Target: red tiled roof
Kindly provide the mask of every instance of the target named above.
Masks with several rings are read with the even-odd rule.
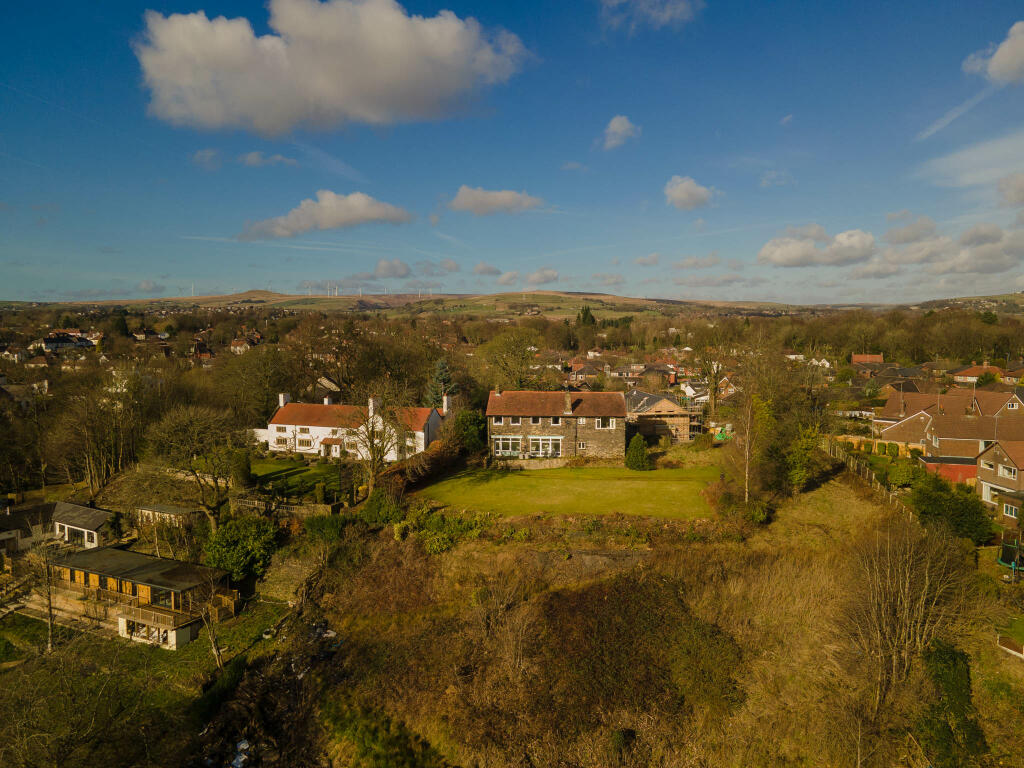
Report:
[[[333,428],[357,428],[366,420],[367,410],[366,406],[288,403],[278,409],[270,420],[270,424],[292,425]],[[434,409],[421,407],[396,408],[396,415],[410,431],[422,431],[431,414]]]
[[[567,393],[562,391],[503,391],[499,393],[490,391],[486,414],[490,416],[531,416],[548,417],[565,415],[565,398]],[[572,415],[578,417],[626,417],[625,397],[619,392],[568,392],[571,399]]]
[[[993,373],[1000,376],[1004,374],[1003,369],[996,366],[974,365],[965,368],[961,370],[957,370],[951,372],[954,377],[961,377],[965,376],[974,377],[979,377],[986,373]]]
[[[851,354],[851,364],[864,363],[884,363],[884,358],[883,354]]]

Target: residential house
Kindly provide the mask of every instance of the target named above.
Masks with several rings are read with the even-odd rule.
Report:
[[[135,521],[141,525],[149,525],[162,524],[177,527],[185,526],[195,518],[198,512],[195,508],[161,504],[150,504],[136,508]]]
[[[196,638],[205,612],[215,621],[232,616],[237,595],[229,589],[228,574],[222,570],[111,547],[101,547],[75,552],[55,561],[56,586],[54,592],[58,610],[85,612],[105,623],[116,623],[118,634],[122,637],[174,650]]]
[[[65,502],[57,502],[53,507],[52,518],[53,531],[57,538],[73,546],[85,548],[96,548],[108,543],[114,539],[110,524],[112,515],[111,511]]]
[[[395,461],[423,451],[437,438],[443,419],[450,412],[450,398],[446,397],[443,413],[434,408],[402,407],[386,413],[378,399],[370,398],[367,406],[333,404],[327,396],[321,404],[290,402],[289,396],[283,392],[279,397],[279,405],[265,430],[254,430],[257,441],[266,443],[270,451],[300,453],[336,457],[351,454],[364,460],[367,456],[368,435],[386,425],[391,432],[382,442],[390,444],[386,460]],[[394,430],[402,430],[403,434],[395,434]]]
[[[567,377],[569,382],[574,385],[587,384],[593,384],[603,374],[603,370],[592,364],[582,363],[584,364],[574,364]]]
[[[626,446],[626,402],[621,392],[504,391],[497,389],[490,392],[486,411],[489,445],[493,456],[515,458],[538,458],[583,457],[623,458]]]
[[[0,554],[13,555],[26,550],[49,537],[52,531],[51,525],[53,504],[47,503],[15,510],[8,506],[0,510]]]
[[[634,425],[638,433],[648,438],[659,439],[663,436],[668,436],[673,443],[689,442],[702,431],[702,408],[681,403],[672,395],[650,393],[637,389],[633,389],[625,393],[627,423]]]
[[[859,364],[884,364],[884,354],[852,354],[850,361],[851,365],[855,366]]]
[[[967,482],[973,484],[977,476],[977,456],[998,440],[1024,440],[1024,418],[969,415],[933,414],[925,432],[925,454],[920,458],[926,468],[958,482]]]
[[[954,381],[961,384],[968,383],[976,383],[980,377],[986,374],[992,374],[1000,378],[1006,373],[1002,368],[990,365],[986,361],[981,365],[974,364],[950,371]]]
[[[1019,528],[1024,499],[1024,440],[999,440],[994,442],[977,456],[977,492],[985,503],[993,506],[1002,517],[1004,522]]]

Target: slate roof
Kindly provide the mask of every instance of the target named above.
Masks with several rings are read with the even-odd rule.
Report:
[[[77,552],[55,561],[55,565],[67,567],[164,589],[183,591],[211,582],[218,583],[227,575],[227,571],[111,547],[98,547]]]
[[[109,520],[111,516],[111,511],[83,506],[67,502],[57,502],[54,506],[52,517],[53,522],[67,525],[72,527],[90,531],[99,531]]]
[[[679,408],[680,412],[684,412],[684,410],[673,396],[646,392],[638,389],[633,389],[625,393],[627,412],[632,413],[645,413],[665,402],[675,407]]]
[[[567,393],[563,391],[537,391],[516,390],[512,391],[490,392],[486,412],[487,416],[532,416],[547,417],[569,415],[565,413],[565,397]],[[626,414],[625,398],[621,392],[576,392],[569,393],[571,404],[571,415],[575,417],[617,417],[624,418]]]

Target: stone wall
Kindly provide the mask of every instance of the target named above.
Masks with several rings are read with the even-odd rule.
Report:
[[[598,429],[594,418],[560,417],[560,424],[552,425],[551,418],[541,417],[538,424],[533,424],[530,417],[522,417],[518,425],[510,423],[510,417],[505,416],[502,424],[495,424],[493,418],[488,419],[489,448],[493,446],[493,438],[499,436],[518,437],[522,438],[522,451],[529,452],[529,437],[561,437],[562,457],[577,457],[624,458],[626,446],[626,423],[624,418],[615,418],[614,428]],[[587,447],[580,449],[579,443],[585,443]]]

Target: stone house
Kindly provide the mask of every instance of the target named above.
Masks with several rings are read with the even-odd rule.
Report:
[[[492,455],[510,458],[545,458],[578,457],[623,458],[626,450],[626,404],[622,392],[505,391],[495,390],[490,392],[486,412],[488,427],[488,441]]]

